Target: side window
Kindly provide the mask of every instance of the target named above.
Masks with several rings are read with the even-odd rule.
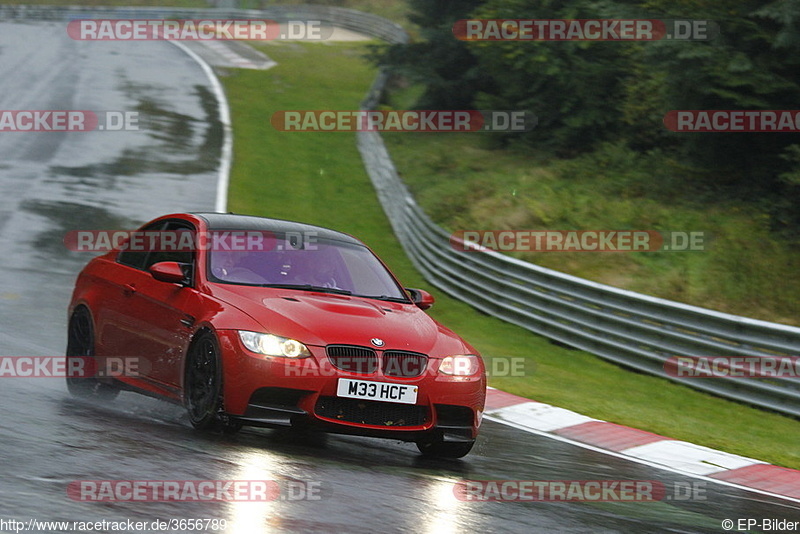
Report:
[[[176,222],[169,222],[163,230],[164,234],[159,249],[150,252],[144,264],[144,269],[147,270],[153,265],[160,262],[176,262],[181,264],[185,275],[191,283],[194,278],[194,263],[195,259],[194,234],[194,229],[184,223]]]
[[[163,230],[164,234],[161,238],[161,246],[157,250],[151,251],[144,264],[144,270],[149,269],[153,264],[166,261],[184,264],[192,264],[194,260],[194,251],[191,243],[193,243],[192,234],[193,232],[191,228],[181,223],[169,222]]]
[[[145,250],[127,250],[127,249],[120,252],[117,257],[117,262],[144,271],[149,251]],[[144,227],[139,231],[146,232],[156,232],[162,230],[168,224],[163,221]]]
[[[142,228],[140,232],[160,232],[154,250],[124,250],[117,256],[117,262],[137,269],[147,271],[153,264],[166,261],[177,262],[182,265],[185,275],[192,281],[194,274],[194,263],[195,257],[193,233],[194,229],[185,223],[173,221],[161,221],[161,222]],[[148,247],[151,242],[147,237],[144,247]]]

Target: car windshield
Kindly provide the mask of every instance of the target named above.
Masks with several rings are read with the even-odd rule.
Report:
[[[291,239],[278,235],[266,245],[256,250],[226,250],[224,244],[209,250],[209,277],[212,281],[232,284],[290,288],[321,291],[392,300],[408,301],[402,290],[379,260],[364,246],[334,240],[318,239],[298,244]]]

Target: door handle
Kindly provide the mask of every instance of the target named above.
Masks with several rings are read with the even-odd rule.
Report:
[[[135,285],[131,284],[124,284],[123,287],[123,293],[127,296],[131,296],[137,292]]]

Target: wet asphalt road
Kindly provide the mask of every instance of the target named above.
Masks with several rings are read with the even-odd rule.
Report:
[[[316,444],[282,432],[250,428],[233,437],[193,432],[181,408],[130,393],[122,393],[115,402],[99,406],[70,398],[61,378],[1,378],[0,389],[0,532],[14,532],[4,520],[106,521],[209,518],[225,519],[226,529],[199,531],[235,533],[284,532],[722,532],[722,519],[767,518],[800,521],[800,506],[757,494],[669,473],[486,421],[476,449],[464,461],[423,461],[410,443],[335,436]],[[205,76],[194,62],[169,43],[98,43],[70,41],[60,25],[0,24],[0,109],[79,109],[147,112],[141,131],[70,133],[1,133],[0,142],[0,356],[61,355],[66,343],[66,308],[75,276],[89,257],[65,250],[62,240],[67,230],[131,228],[163,212],[213,209],[220,138],[213,99]],[[701,492],[698,499],[640,503],[474,503],[455,500],[452,485],[462,479],[585,480],[614,479],[662,481],[669,496],[693,483]],[[98,503],[69,499],[66,487],[75,480],[127,480],[275,480],[284,488],[316,488],[313,499],[261,502],[169,503],[132,502]],[[54,532],[79,532],[73,527],[38,530]]]

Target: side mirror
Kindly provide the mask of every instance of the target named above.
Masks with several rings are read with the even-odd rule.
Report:
[[[434,297],[431,294],[424,290],[411,288],[406,288],[406,290],[410,295],[413,303],[422,310],[426,310],[432,307],[435,301]]]
[[[185,285],[186,281],[186,277],[181,266],[178,262],[165,261],[153,264],[150,268],[149,271],[154,278],[159,281]]]

